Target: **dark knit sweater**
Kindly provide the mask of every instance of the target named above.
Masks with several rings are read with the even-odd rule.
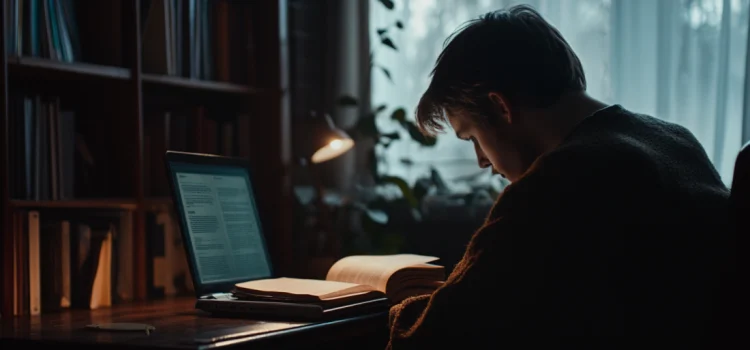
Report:
[[[391,309],[391,349],[425,349],[453,343],[471,344],[469,348],[495,347],[518,341],[547,341],[559,336],[626,336],[645,340],[654,335],[692,344],[703,334],[709,320],[717,270],[726,247],[728,191],[698,141],[683,127],[647,116],[632,113],[619,106],[610,106],[582,121],[562,144],[538,158],[524,176],[506,188],[495,204],[484,224],[473,236],[462,259],[444,285],[432,295],[409,299]]]

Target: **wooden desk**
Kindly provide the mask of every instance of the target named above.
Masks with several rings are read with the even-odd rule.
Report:
[[[386,313],[382,313],[317,323],[291,323],[215,317],[194,309],[194,298],[187,298],[135,303],[96,310],[75,310],[38,316],[3,318],[0,330],[0,348],[8,349],[28,347],[73,345],[77,349],[99,348],[105,346],[109,349],[201,349],[218,348],[222,349],[249,348],[255,349],[306,348],[332,348],[383,349],[386,345],[388,338]],[[197,336],[217,330],[248,326],[257,326],[260,334],[248,335],[241,338],[211,344],[198,344],[193,341]],[[115,332],[86,329],[85,325],[111,322],[133,322],[153,325],[156,329],[149,336],[144,332]]]

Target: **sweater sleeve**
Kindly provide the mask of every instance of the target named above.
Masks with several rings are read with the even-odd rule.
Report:
[[[483,325],[491,325],[492,329],[508,329],[503,324],[511,324],[522,303],[520,299],[512,303],[496,302],[500,299],[513,298],[510,294],[517,294],[525,299],[532,296],[534,288],[532,283],[520,283],[510,275],[518,276],[522,268],[512,261],[511,252],[504,254],[493,251],[496,245],[491,241],[496,239],[499,222],[484,226],[475,236],[464,257],[446,282],[430,296],[409,300],[395,307],[391,314],[391,331],[388,349],[399,349],[436,348],[455,337],[465,339],[489,329]],[[501,287],[505,282],[513,285],[512,289]],[[522,271],[530,272],[533,266],[527,265]],[[503,288],[510,293],[503,293]]]
[[[414,325],[426,306],[429,301],[430,294],[411,297],[404,300],[390,309],[389,318],[389,327],[399,329],[407,329]]]

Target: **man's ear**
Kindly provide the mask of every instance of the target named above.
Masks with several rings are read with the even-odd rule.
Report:
[[[488,95],[490,101],[493,109],[499,118],[501,118],[505,123],[510,124],[514,121],[511,114],[511,110],[510,106],[506,97],[499,93],[495,92],[490,92]]]

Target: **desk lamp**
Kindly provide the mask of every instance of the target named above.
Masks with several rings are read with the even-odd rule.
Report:
[[[319,228],[328,236],[331,234],[332,227],[327,206],[324,201],[323,185],[316,168],[318,164],[322,163],[335,158],[345,153],[354,146],[354,141],[347,133],[335,126],[329,114],[320,114],[316,112],[312,112],[309,117],[307,127],[304,131],[304,136],[306,139],[304,165],[308,168],[314,184],[316,195],[316,205],[319,213],[318,218]],[[336,241],[328,242],[330,237],[324,237],[322,242],[317,248],[324,246],[328,243],[334,246],[328,248],[332,250],[334,255],[338,249]]]
[[[307,131],[309,137],[307,150],[311,152],[309,156],[309,162],[316,164],[321,163],[337,157],[345,153],[354,146],[354,141],[342,130],[337,128],[328,114],[319,115],[315,112],[311,113],[310,127]]]

